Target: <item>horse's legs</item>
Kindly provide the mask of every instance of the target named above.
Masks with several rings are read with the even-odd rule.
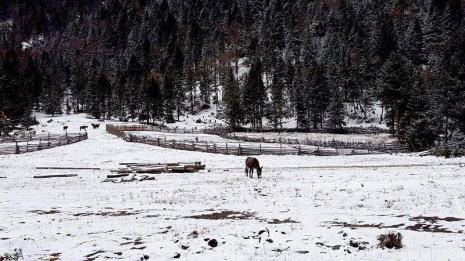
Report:
[[[250,171],[249,178],[253,178],[253,174],[254,170],[253,168],[250,168]]]
[[[245,170],[246,177],[248,177],[248,167],[246,167]]]

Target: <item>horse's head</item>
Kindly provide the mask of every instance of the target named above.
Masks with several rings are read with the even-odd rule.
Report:
[[[262,173],[262,168],[264,167],[258,167],[257,170],[257,174],[258,178],[260,178]]]

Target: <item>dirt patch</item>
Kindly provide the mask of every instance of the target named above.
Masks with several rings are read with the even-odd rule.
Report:
[[[187,218],[199,219],[212,220],[247,220],[253,217],[254,217],[254,213],[246,212],[242,212],[225,210],[225,211],[211,213],[198,215],[188,216],[184,217]]]
[[[124,242],[119,245],[125,246],[123,245],[128,245],[133,244],[135,246],[144,244],[146,243],[142,241],[142,238],[138,238],[133,241]]]
[[[112,212],[108,211],[97,212],[93,212],[77,213],[72,215],[78,217],[83,216],[113,216],[111,217],[120,216],[126,216],[137,215],[141,213],[140,211],[132,211],[126,210],[122,210],[120,211],[116,211]]]
[[[419,223],[414,225],[405,227],[406,230],[409,230],[421,232],[444,233],[457,233],[459,232],[454,232],[442,227],[441,225],[422,224]]]
[[[369,228],[388,229],[399,228],[404,230],[408,230],[421,232],[444,233],[461,233],[461,231],[455,232],[443,227],[442,225],[438,225],[434,224],[438,220],[449,220],[449,222],[456,221],[460,221],[460,219],[452,218],[445,218],[441,219],[436,217],[431,217],[424,219],[426,217],[421,217],[421,219],[418,217],[409,219],[412,221],[417,220],[422,220],[424,222],[413,225],[407,226],[403,223],[394,225],[384,225],[383,223],[373,224],[365,224],[361,223],[357,224],[353,224],[345,222],[340,222],[336,221],[328,222],[331,226],[341,227],[345,227],[353,229],[364,228]],[[429,220],[427,221],[432,223],[430,224],[424,224],[425,220]]]
[[[281,224],[296,223],[300,223],[296,221],[289,218],[288,218],[284,220],[274,219],[270,221],[267,221],[268,224]]]
[[[32,210],[28,212],[33,213],[41,215],[49,215],[61,213],[61,211],[52,209],[53,210]]]
[[[437,221],[441,221],[454,222],[461,221],[465,220],[463,218],[449,217],[441,218],[437,216],[416,216],[418,217],[413,217],[408,220],[413,221],[424,221],[432,223],[436,223]]]
[[[319,242],[315,243],[315,244],[320,247],[324,247],[329,248],[333,250],[338,250],[343,246],[341,245],[325,245],[327,244],[320,242]]]
[[[405,224],[387,225],[382,224],[384,223],[374,224],[362,224],[364,223],[358,224],[352,224],[345,222],[331,221],[333,222],[327,222],[333,226],[343,227],[347,227],[352,229],[361,228],[377,228],[381,229],[390,228],[398,228],[404,226],[405,226]]]
[[[104,252],[106,251],[100,250],[97,251],[84,256],[86,258],[85,260],[87,261],[94,260],[98,257],[99,257],[98,255],[102,253],[106,253]]]

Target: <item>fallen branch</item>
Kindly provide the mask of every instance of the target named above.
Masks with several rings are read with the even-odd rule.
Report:
[[[76,174],[63,174],[59,175],[45,175],[35,176],[33,177],[38,179],[41,178],[52,178],[69,177],[78,177],[78,175]]]
[[[100,170],[100,168],[85,168],[75,167],[36,167],[36,169],[43,170],[48,170],[52,169],[55,170]]]

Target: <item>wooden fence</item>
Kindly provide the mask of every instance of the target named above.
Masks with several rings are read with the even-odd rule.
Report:
[[[331,141],[314,140],[308,139],[303,140],[295,139],[287,139],[281,138],[275,139],[255,138],[243,136],[229,135],[228,132],[223,129],[210,129],[204,128],[200,129],[190,128],[172,128],[157,126],[152,126],[140,124],[136,125],[114,125],[106,124],[107,132],[122,138],[125,136],[125,132],[130,131],[154,131],[166,133],[193,134],[211,134],[218,135],[226,139],[231,139],[243,142],[262,143],[270,143],[279,144],[280,149],[284,145],[296,145],[297,147],[300,145],[312,146],[317,147],[319,151],[329,148],[335,149],[336,153],[331,154],[339,155],[338,151],[345,151],[349,150],[356,151],[364,151],[364,154],[391,153],[395,153],[408,151],[408,147],[404,145],[395,143],[388,143],[376,144],[369,142],[347,142],[331,140]],[[322,155],[326,154],[324,151]]]
[[[296,144],[330,148],[339,149],[365,150],[369,152],[385,152],[390,153],[395,152],[395,153],[408,151],[408,146],[396,143],[381,143],[377,144],[369,142],[365,142],[337,141],[333,139],[329,141],[325,140],[312,140],[307,138],[305,139],[293,139],[287,138],[267,139],[263,138],[242,136],[243,135],[238,136],[234,134],[232,135],[227,135],[227,138],[240,141],[247,142],[254,142],[284,144]]]
[[[146,144],[166,148],[182,150],[203,152],[220,154],[244,156],[245,155],[303,155],[326,156],[349,155],[362,155],[376,153],[362,150],[342,149],[337,149],[318,147],[313,147],[298,144],[294,146],[282,144],[278,145],[274,144],[270,144],[252,143],[246,144],[234,142],[231,143],[211,142],[206,141],[202,142],[198,142],[171,140],[129,134],[122,137],[128,142],[133,142]]]
[[[20,139],[13,142],[4,143],[0,143],[0,155],[13,154],[20,154],[24,153],[37,151],[56,147],[75,143],[79,142],[88,138],[88,133],[78,133],[76,134],[54,135],[45,135],[34,137],[27,138],[26,140]]]
[[[196,128],[171,128],[159,126],[145,125],[141,124],[133,125],[118,125],[106,124],[106,131],[111,134],[115,135],[121,138],[125,136],[124,132],[133,131],[153,131],[165,133],[189,134],[203,134],[212,132],[213,131],[205,128],[200,129]]]

